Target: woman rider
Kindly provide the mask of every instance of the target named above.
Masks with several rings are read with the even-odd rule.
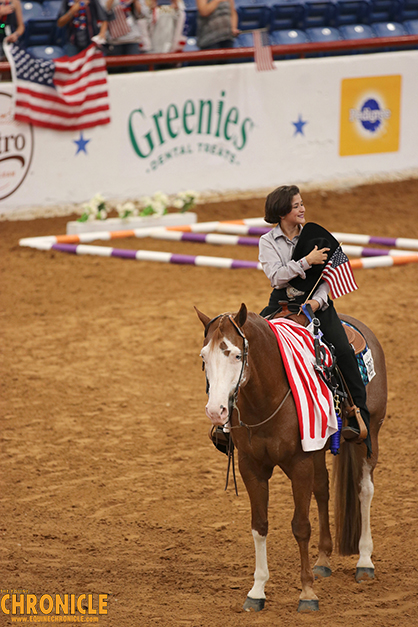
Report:
[[[370,423],[370,416],[366,401],[366,392],[354,352],[348,341],[346,334],[332,302],[328,295],[329,288],[326,282],[321,280],[316,287],[308,277],[320,277],[323,268],[328,260],[330,248],[326,239],[318,240],[318,245],[313,246],[313,241],[304,244],[310,252],[297,259],[292,258],[300,238],[305,220],[305,210],[298,186],[280,186],[267,196],[265,206],[265,221],[276,226],[260,238],[259,249],[259,260],[273,288],[268,306],[261,313],[262,317],[273,313],[279,309],[279,301],[292,301],[300,304],[305,303],[311,306],[312,310],[321,323],[321,330],[326,340],[334,346],[338,365],[346,382],[354,403],[360,410],[361,416],[367,427]],[[344,427],[342,433],[345,439],[358,439],[360,431],[355,417],[351,415],[348,425]],[[367,436],[366,443],[370,451],[370,440]],[[297,283],[297,289],[290,283]],[[331,240],[335,239],[329,234]]]

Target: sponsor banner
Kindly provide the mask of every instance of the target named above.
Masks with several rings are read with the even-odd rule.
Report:
[[[390,76],[378,76],[343,79],[341,89],[340,147],[340,156],[392,152],[397,152],[399,148],[401,104],[401,90],[402,78],[400,74]]]
[[[11,94],[0,90],[0,202],[13,195],[21,186],[24,182],[30,168],[33,152],[33,131],[32,126],[27,124],[15,123],[13,119],[12,100]]]
[[[361,178],[417,168],[416,150],[418,131],[415,121],[418,98],[416,77],[418,51],[342,56],[276,62],[274,72],[257,72],[254,63],[179,68],[165,71],[109,75],[111,124],[75,132],[59,132],[17,124],[11,120],[10,108],[12,84],[2,83],[0,102],[0,160],[0,215],[33,207],[44,207],[86,202],[97,193],[116,201],[150,195],[160,190],[169,195],[188,189],[205,192],[245,191],[270,188],[289,182],[320,184]]]

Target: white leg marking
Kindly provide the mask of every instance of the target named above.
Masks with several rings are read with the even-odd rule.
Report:
[[[365,460],[363,467],[363,474],[360,486],[360,492],[359,496],[361,508],[361,535],[359,543],[359,559],[356,567],[373,568],[374,567],[371,557],[373,549],[373,542],[371,533],[370,516],[370,512],[371,504],[374,493],[374,486],[371,477],[371,468]]]
[[[252,530],[254,540],[255,548],[256,566],[254,576],[254,584],[248,595],[250,598],[257,599],[265,599],[264,587],[269,578],[269,574],[267,560],[266,536],[261,536],[257,531]]]

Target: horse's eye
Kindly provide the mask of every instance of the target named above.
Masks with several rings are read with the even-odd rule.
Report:
[[[242,358],[241,354],[239,354],[236,356],[236,360],[241,361],[242,359]]]

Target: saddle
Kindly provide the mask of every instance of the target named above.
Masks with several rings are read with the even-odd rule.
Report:
[[[347,385],[337,364],[336,369],[338,378],[342,388],[341,393],[337,393],[336,411],[341,411],[339,405],[342,404],[342,413],[343,427],[342,432],[343,436],[346,440],[355,441],[359,444],[366,439],[368,432],[367,427],[363,419],[359,408],[354,403]],[[279,301],[280,309],[266,317],[270,320],[277,318],[285,318],[290,319],[306,327],[309,323],[307,316],[301,312],[301,308],[298,304],[285,301]],[[366,341],[362,334],[354,327],[343,324],[344,329],[349,343],[353,348],[355,355],[362,353],[366,347]],[[353,418],[357,422],[359,430],[359,434],[357,433],[348,426],[348,420]]]

